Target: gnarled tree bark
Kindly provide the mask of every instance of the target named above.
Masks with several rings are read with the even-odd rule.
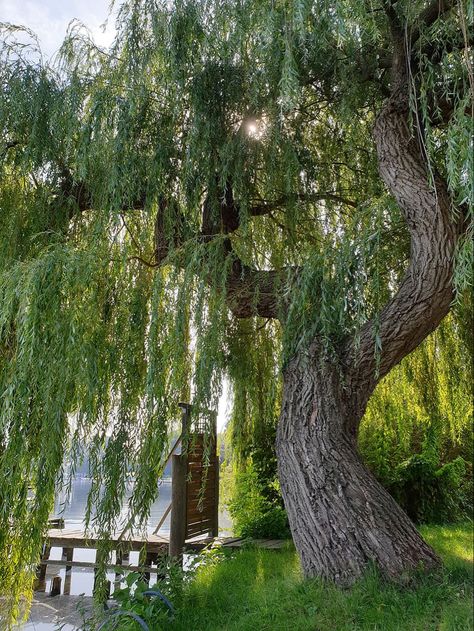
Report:
[[[277,435],[277,453],[280,482],[295,545],[300,555],[304,572],[307,577],[319,576],[347,587],[363,574],[369,563],[373,563],[387,578],[396,579],[420,565],[431,567],[437,564],[437,557],[420,536],[412,522],[361,461],[357,451],[357,429],[363,414],[356,400],[346,388],[338,366],[331,365],[322,359],[315,346],[309,353],[293,358],[285,372],[282,410]]]
[[[362,463],[357,452],[357,431],[369,398],[379,380],[416,347],[435,329],[448,312],[453,298],[452,276],[456,243],[462,228],[459,220],[454,222],[450,198],[445,182],[428,164],[418,139],[409,126],[409,91],[404,37],[396,29],[392,91],[377,119],[374,130],[381,177],[399,205],[411,234],[410,264],[398,292],[380,313],[377,330],[382,346],[377,366],[374,340],[375,322],[367,322],[358,340],[350,339],[341,349],[337,367],[320,356],[316,339],[310,352],[294,358],[285,369],[283,403],[277,437],[277,450],[280,482],[293,536],[306,576],[321,576],[346,586],[360,577],[369,564],[374,563],[388,578],[399,578],[419,566],[430,568],[439,562],[434,552],[423,540],[410,520]]]

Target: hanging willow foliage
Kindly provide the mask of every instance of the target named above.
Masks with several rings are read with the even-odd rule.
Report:
[[[90,453],[92,487],[86,521],[105,541],[117,527],[127,478],[133,472],[137,480],[130,503],[131,518],[143,525],[155,495],[161,460],[179,400],[190,398],[197,409],[216,409],[224,373],[232,380],[236,418],[248,419],[235,432],[243,446],[248,433],[259,431],[278,403],[280,366],[318,334],[330,354],[346,334],[355,334],[394,292],[408,258],[409,238],[397,207],[380,182],[371,132],[375,115],[388,89],[383,52],[389,29],[381,2],[307,1],[130,0],[118,8],[116,41],[108,51],[97,48],[83,29],[74,24],[56,59],[44,61],[30,32],[8,25],[2,25],[0,79],[0,471],[0,591],[6,624],[17,615],[21,594],[28,594],[56,489],[64,483],[65,455],[74,465],[85,447]],[[397,2],[413,43],[412,102],[414,133],[422,133],[428,160],[447,176],[454,198],[462,205],[472,200],[472,154],[469,97],[472,68],[467,49],[473,4],[460,1],[444,19],[427,26],[416,21],[426,2]],[[461,291],[469,287],[469,231],[459,249],[458,284]],[[261,318],[285,312],[283,330]],[[279,288],[276,304],[267,298],[270,268],[272,289]],[[235,319],[259,314],[253,323]]]
[[[472,318],[461,309],[449,316],[433,334],[413,353],[402,361],[378,386],[370,402],[360,429],[359,445],[365,460],[378,477],[390,488],[395,482],[401,466],[409,465],[409,458],[420,456],[438,469],[460,457],[472,467],[472,385],[473,371],[471,345],[463,334],[463,329],[472,330]],[[461,495],[461,489],[450,488],[450,492]],[[452,511],[450,518],[455,519],[458,515]],[[472,474],[466,470],[466,481]],[[424,489],[419,489],[421,496]],[[427,503],[432,498],[426,497]]]

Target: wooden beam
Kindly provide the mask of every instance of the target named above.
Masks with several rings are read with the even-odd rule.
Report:
[[[186,455],[172,455],[172,486],[170,536],[169,551],[170,556],[178,559],[182,559],[183,549],[186,537],[186,509],[187,491],[186,487],[187,465],[187,459]]]
[[[212,525],[210,532],[211,536],[218,537],[219,533],[219,456],[217,452],[217,438],[216,441],[216,452],[214,455],[214,500],[213,512]]]
[[[153,534],[157,534],[164,522],[170,512],[172,507],[172,503],[170,501],[170,503],[163,514],[154,531],[153,530]]]
[[[37,575],[38,583],[42,584],[45,580],[47,568],[47,561],[49,558],[51,550],[51,546],[44,544],[40,563],[38,567]]]
[[[65,563],[66,567],[65,566],[65,571],[64,594],[69,596],[71,588],[72,572],[72,567],[71,563],[73,560],[74,548],[69,547],[63,548],[62,559]]]
[[[61,591],[61,584],[62,580],[60,576],[54,576],[52,580],[50,592],[51,597],[55,596],[60,595]]]
[[[78,530],[72,531],[68,531],[50,530],[46,539],[47,546],[51,547],[72,548],[97,548],[100,540],[94,536],[88,536],[83,532]],[[170,543],[167,538],[157,535],[149,535],[145,537],[135,536],[129,540],[121,540],[119,536],[111,538],[111,549],[127,549],[127,551],[140,551],[145,543],[150,552],[159,552]]]
[[[115,563],[107,563],[105,567],[116,571],[116,573],[121,575],[127,572],[157,572],[157,568],[149,565],[118,565]],[[67,564],[72,568],[95,569],[100,565],[96,562],[76,561],[72,561]],[[65,561],[61,560],[49,560],[41,563],[53,567],[62,567],[65,565]]]

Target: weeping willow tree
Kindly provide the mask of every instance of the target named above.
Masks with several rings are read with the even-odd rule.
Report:
[[[280,482],[294,540],[306,574],[350,585],[373,561],[387,577],[397,577],[420,564],[430,568],[439,561],[403,512],[362,464],[356,446],[359,423],[376,384],[441,323],[458,292],[469,287],[472,203],[472,3],[460,1],[370,1],[131,0],[118,7],[115,42],[108,51],[97,48],[80,25],[74,25],[55,60],[45,62],[32,33],[3,24],[1,49],[0,318],[0,582],[14,613],[19,594],[28,591],[55,490],[64,477],[64,454],[77,461],[84,446],[89,450],[93,483],[86,522],[105,540],[117,526],[128,473],[137,475],[129,510],[137,523],[144,523],[155,494],[162,453],[178,401],[190,397],[196,409],[215,409],[226,372],[232,380],[236,404],[270,409],[282,380],[281,410],[276,443]],[[269,359],[249,365],[244,360],[248,348]]]

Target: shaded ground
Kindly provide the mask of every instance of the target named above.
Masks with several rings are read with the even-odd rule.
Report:
[[[27,624],[21,627],[21,631],[52,631],[60,625],[68,625],[62,627],[63,631],[75,631],[80,628],[83,620],[82,612],[86,614],[91,611],[92,605],[92,599],[78,596],[62,596],[51,597],[45,594],[36,594],[32,606],[30,617]]]

